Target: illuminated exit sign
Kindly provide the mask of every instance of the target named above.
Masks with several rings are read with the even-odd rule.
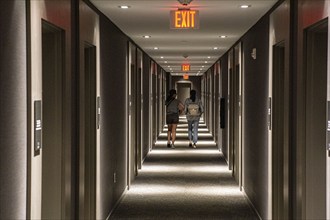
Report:
[[[190,71],[190,65],[188,64],[182,64],[182,71]]]
[[[199,11],[195,10],[172,10],[170,13],[171,21],[170,25],[172,29],[198,29],[199,27]]]

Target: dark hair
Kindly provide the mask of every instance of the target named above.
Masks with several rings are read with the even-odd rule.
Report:
[[[196,90],[191,90],[190,93],[190,98],[194,103],[196,99]]]
[[[168,96],[165,103],[167,104],[168,103],[175,97],[172,97],[176,94],[176,90],[175,89],[171,89],[169,92]]]

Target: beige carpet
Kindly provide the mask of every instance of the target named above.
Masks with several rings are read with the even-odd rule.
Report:
[[[199,141],[196,149],[188,148],[187,133],[187,126],[182,119],[178,131],[178,139],[175,149],[166,148],[166,137],[165,133],[161,135],[154,148],[145,160],[139,174],[122,200],[111,215],[110,219],[259,219],[240,190],[237,184],[232,177],[227,165],[221,153],[216,146],[205,125],[201,125]]]

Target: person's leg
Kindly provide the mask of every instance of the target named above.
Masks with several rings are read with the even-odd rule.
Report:
[[[188,135],[189,141],[192,141],[192,131],[193,121],[189,120],[188,121]]]
[[[200,121],[196,120],[194,121],[193,122],[194,129],[193,136],[193,141],[195,145],[195,147],[198,140],[198,130],[199,122]]]
[[[188,133],[189,143],[189,147],[192,147],[192,128],[193,124],[191,120],[188,120]]]
[[[168,124],[167,140],[167,147],[170,147],[171,136],[172,128],[172,124]]]
[[[172,130],[170,131],[172,131],[171,136],[172,134],[172,145],[174,148],[174,144],[176,139],[176,132],[177,124],[172,124],[172,128],[171,126]]]

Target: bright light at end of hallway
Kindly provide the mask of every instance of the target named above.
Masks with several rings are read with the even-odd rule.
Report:
[[[197,142],[197,147],[200,146],[206,147],[210,147],[215,146],[215,142],[213,141],[203,141],[205,140]],[[175,145],[178,146],[188,146],[189,142],[188,140],[186,141],[175,141]],[[160,141],[158,140],[155,144],[155,146],[166,146],[167,142],[166,140],[162,141]]]
[[[208,133],[201,133],[197,135],[200,137],[213,137],[212,134]],[[178,133],[177,132],[176,137],[188,137],[188,134],[184,133]],[[158,136],[161,137],[167,137],[167,134],[163,133],[162,133]]]
[[[133,186],[128,193],[132,195],[132,194],[157,196],[170,196],[174,195],[176,196],[180,195],[184,196],[190,194],[188,195],[193,195],[197,197],[203,196],[204,197],[210,197],[229,196],[233,197],[237,196],[238,197],[242,196],[242,192],[240,192],[238,186],[224,186],[220,184],[217,186],[190,186],[188,187],[180,185],[157,184],[142,184]]]
[[[164,149],[153,149],[150,153],[150,155],[182,155],[191,154],[206,155],[210,155],[221,154],[218,149],[201,149],[195,150],[197,149],[191,149],[190,151],[180,150],[166,149],[168,148]]]
[[[189,165],[179,165],[181,166],[173,165],[151,165],[149,166],[143,165],[142,170],[139,172],[144,173],[159,173],[157,174],[164,173],[168,174],[183,173],[191,175],[189,176],[194,176],[204,174],[214,174],[212,175],[226,174],[231,175],[231,171],[229,170],[227,165],[197,165],[193,166]]]

